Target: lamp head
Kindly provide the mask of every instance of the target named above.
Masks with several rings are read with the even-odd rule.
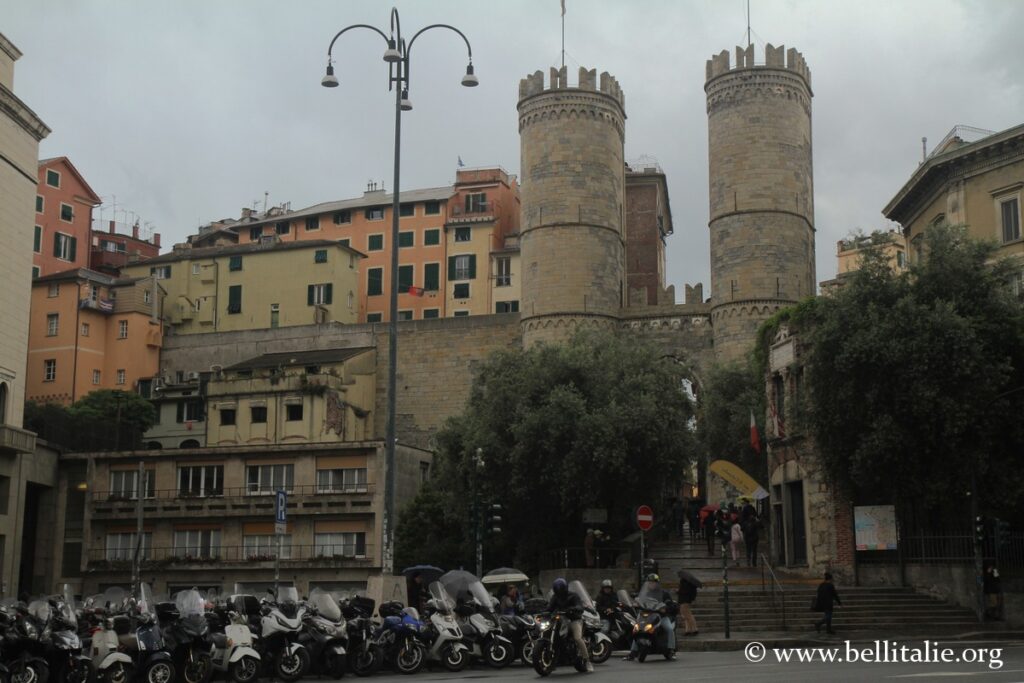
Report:
[[[475,75],[473,66],[471,62],[467,66],[466,72],[461,81],[461,85],[468,87],[476,87],[479,83],[479,78]]]
[[[409,111],[413,109],[412,103],[409,99],[407,89],[403,89],[402,91],[400,103],[400,109],[403,111]]]
[[[328,64],[326,71],[326,75],[322,78],[321,86],[331,88],[339,86],[339,82],[334,73],[333,65]]]
[[[391,63],[398,62],[401,60],[401,55],[397,48],[396,41],[391,37],[388,41],[388,47],[383,56],[384,61]]]

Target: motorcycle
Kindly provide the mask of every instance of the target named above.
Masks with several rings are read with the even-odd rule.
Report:
[[[156,601],[148,585],[142,584],[139,596],[134,604],[133,615],[133,635],[122,641],[128,654],[132,659],[135,670],[140,672],[139,679],[141,683],[173,683],[177,674],[171,654],[166,647],[156,609]]]
[[[600,616],[592,599],[580,581],[575,580],[568,583],[568,590],[578,597],[583,608],[583,635],[588,645],[590,660],[597,665],[604,662],[612,655],[612,643],[608,635],[602,632],[602,625]]]
[[[652,582],[645,582],[635,601],[638,611],[637,623],[634,627],[633,636],[637,646],[636,656],[639,662],[644,662],[649,654],[661,654],[668,660],[674,659],[676,650],[674,641],[675,625],[675,615],[679,608],[674,601],[662,601],[662,588]],[[661,626],[663,619],[669,619],[672,623],[672,642],[665,642]]]
[[[342,678],[347,666],[347,655],[346,651],[347,637],[346,624],[338,604],[330,594],[316,587],[310,594],[308,600],[309,608],[303,620],[303,631],[299,637],[299,642],[309,651],[311,663],[310,669],[312,673],[326,675],[332,678]]]
[[[62,586],[62,594],[50,599],[51,613],[48,627],[50,635],[49,660],[51,671],[55,673],[60,681],[67,683],[92,683],[95,677],[95,671],[91,659],[83,653],[82,641],[78,634],[78,622],[72,588],[67,583]]]
[[[353,673],[360,677],[371,676],[381,667],[384,655],[379,645],[374,642],[373,637],[375,625],[371,618],[375,605],[375,600],[357,595],[342,601],[340,605],[345,620],[348,640],[348,664]]]
[[[300,679],[310,667],[310,655],[307,649],[298,642],[305,610],[299,605],[297,589],[293,587],[281,587],[277,594],[271,593],[273,600],[264,600],[261,607],[261,615],[257,635],[260,655],[276,676],[287,683]]]
[[[195,588],[177,592],[174,597],[173,609],[168,603],[157,604],[161,622],[168,622],[163,634],[173,659],[181,681],[185,683],[208,683],[212,675],[212,671],[210,627],[205,616],[205,600]]]
[[[253,646],[253,637],[249,628],[247,615],[237,610],[234,604],[215,603],[211,621],[217,626],[212,636],[211,662],[214,669],[225,673],[236,683],[251,683],[258,678],[262,659]]]
[[[532,664],[536,672],[543,677],[550,675],[559,665],[566,665],[571,663],[578,672],[586,672],[586,661],[579,652],[575,641],[570,634],[571,615],[564,611],[557,611],[543,616],[537,619],[539,635],[534,647]]]
[[[421,669],[426,659],[426,649],[419,637],[424,624],[419,619],[418,611],[412,607],[404,607],[401,602],[392,601],[383,603],[378,610],[383,620],[374,633],[374,640],[380,647],[386,661],[394,665],[395,669],[402,674],[414,674]]]
[[[134,670],[132,659],[120,650],[121,644],[115,625],[115,618],[124,615],[127,595],[123,589],[114,587],[109,589],[101,595],[90,598],[87,602],[92,619],[89,629],[89,651],[92,663],[97,674],[104,683],[128,683],[132,678]]]
[[[427,604],[427,618],[426,627],[422,634],[427,646],[427,659],[431,662],[438,662],[449,671],[458,672],[465,668],[469,660],[469,650],[462,641],[463,634],[454,616],[455,602],[439,582],[432,582],[429,587],[430,599]]]
[[[492,599],[479,579],[467,572],[458,572],[456,579],[449,579],[453,585],[447,585],[445,578],[457,572],[451,572],[441,577],[441,583],[449,592],[461,596],[457,599],[455,611],[464,636],[464,642],[469,648],[470,653],[476,658],[483,659],[493,668],[503,668],[509,665],[517,653],[510,640],[503,636],[495,614]],[[456,584],[462,584],[461,592]]]
[[[45,645],[42,639],[44,634],[37,617],[32,617],[24,603],[8,598],[0,603],[0,622],[3,628],[2,654],[7,666],[11,683],[47,683],[50,675],[50,669],[45,657]]]
[[[636,624],[636,610],[632,600],[627,591],[621,589],[617,592],[618,604],[612,610],[603,615],[605,622],[601,630],[611,639],[613,650],[628,650],[632,643],[633,628]]]

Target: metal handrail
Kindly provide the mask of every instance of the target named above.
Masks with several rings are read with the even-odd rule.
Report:
[[[148,547],[144,549],[143,566],[148,567],[187,564],[234,563],[249,563],[275,560],[276,548],[231,545],[209,548],[204,551],[170,546]],[[300,561],[304,562],[327,561],[356,561],[360,563],[371,562],[375,560],[375,547],[370,544],[343,544],[339,543],[303,544],[288,544],[282,546],[282,561]],[[131,550],[94,548],[87,552],[87,561],[94,569],[104,565],[112,568],[118,568],[131,563]]]
[[[786,604],[785,593],[766,556],[764,553],[760,553],[762,574],[762,592],[766,592],[766,577],[765,570],[767,569],[768,575],[771,579],[770,585],[773,606],[776,602],[776,590],[778,591],[782,614],[782,626],[783,630],[787,630]]]
[[[159,489],[147,492],[144,497],[144,501],[163,501],[194,502],[215,501],[227,498],[244,498],[249,500],[272,499],[275,492],[274,488],[244,486],[240,487],[225,487],[212,491],[190,491],[179,489]],[[364,484],[345,486],[324,487],[316,484],[304,485],[293,485],[286,490],[292,496],[359,495],[371,495],[375,493],[375,483],[369,482]],[[108,491],[97,491],[92,494],[93,503],[134,503],[137,499],[137,495],[133,493],[127,494]]]

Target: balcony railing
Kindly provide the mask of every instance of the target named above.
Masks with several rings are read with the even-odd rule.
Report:
[[[30,431],[26,430],[10,425],[0,424],[0,454],[25,454],[34,452],[36,445],[36,434]]]
[[[269,487],[246,486],[242,487],[230,487],[208,491],[191,491],[179,489],[158,489],[145,495],[145,501],[173,501],[184,503],[239,498],[248,500],[273,497],[277,489]],[[375,492],[375,484],[368,483],[343,486],[297,485],[285,489],[290,497],[298,497],[340,495],[346,496],[371,495]],[[114,491],[95,491],[92,495],[93,503],[116,503],[135,502],[135,495]]]
[[[156,569],[173,567],[192,568],[207,565],[246,564],[263,562],[272,563],[275,559],[276,550],[237,546],[220,546],[207,552],[190,554],[182,548],[166,547],[147,548],[142,563],[142,569]],[[293,545],[282,547],[281,562],[291,567],[303,564],[323,563],[330,564],[342,563],[359,566],[372,565],[375,560],[374,547],[370,545],[353,546]],[[89,549],[87,558],[89,568],[95,570],[130,570],[132,554],[121,550],[109,550],[105,548]]]
[[[500,203],[494,200],[475,203],[468,207],[462,203],[454,204],[449,213],[449,220],[452,221],[477,219],[494,215],[500,207]]]

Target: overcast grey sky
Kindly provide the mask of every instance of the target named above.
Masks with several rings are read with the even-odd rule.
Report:
[[[113,200],[162,232],[165,245],[180,241],[201,223],[234,216],[268,192],[271,205],[290,200],[293,208],[360,195],[371,178],[392,189],[393,100],[388,92],[380,38],[367,31],[348,32],[335,48],[340,89],[320,88],[327,45],[336,31],[351,23],[369,23],[386,30],[391,2],[343,0],[5,0],[0,29],[25,55],[16,65],[15,91],[54,131],[41,145],[40,157],[67,155],[105,201],[104,220],[111,218]],[[1024,116],[1020,30],[1024,23],[1024,2],[1017,0],[752,0],[752,26],[759,54],[765,42],[799,48],[812,70],[818,280],[835,273],[835,242],[853,230],[886,227],[880,210],[912,173],[921,157],[921,136],[934,145],[955,123],[999,130],[1021,123]],[[707,132],[703,86],[705,62],[712,54],[745,42],[745,0],[566,0],[565,42],[572,81],[579,64],[614,74],[625,92],[627,105],[626,159],[653,155],[668,175],[675,229],[668,246],[668,278],[682,298],[682,283],[709,282]],[[518,174],[519,158],[516,106],[519,78],[560,62],[560,0],[406,0],[398,4],[406,37],[429,23],[453,23],[469,36],[481,85],[473,90],[458,85],[466,63],[464,46],[455,34],[434,30],[419,38],[412,54],[412,111],[403,117],[403,186],[408,189],[452,183],[459,154],[468,166],[500,165]]]

